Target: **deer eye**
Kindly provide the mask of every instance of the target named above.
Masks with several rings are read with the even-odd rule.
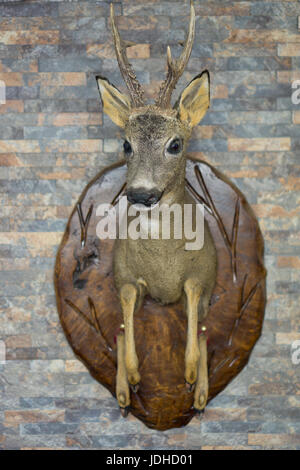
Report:
[[[174,138],[170,143],[167,149],[167,152],[171,154],[177,154],[181,152],[182,148],[182,140],[178,138]]]
[[[130,155],[132,152],[132,148],[130,143],[126,140],[125,139],[123,146],[124,152],[126,155]]]

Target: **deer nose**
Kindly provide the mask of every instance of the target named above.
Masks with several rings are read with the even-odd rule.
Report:
[[[155,204],[160,200],[162,193],[162,192],[155,189],[149,190],[143,189],[145,188],[142,188],[138,189],[129,189],[127,192],[127,198],[131,204],[142,204],[148,207]]]

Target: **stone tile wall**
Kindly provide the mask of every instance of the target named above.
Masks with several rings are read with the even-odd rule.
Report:
[[[300,364],[292,364],[292,343],[300,338],[300,129],[300,104],[292,103],[292,83],[300,79],[300,4],[297,0],[263,1],[196,0],[196,39],[189,65],[177,88],[178,92],[190,80],[204,68],[210,69],[212,82],[212,107],[194,133],[190,145],[191,154],[213,164],[229,176],[246,195],[260,221],[266,244],[266,263],[268,270],[268,303],[263,333],[247,367],[231,385],[210,404],[202,421],[195,419],[186,427],[162,433],[150,430],[131,416],[126,420],[121,418],[115,401],[106,390],[94,381],[69,348],[59,323],[56,309],[52,278],[56,251],[73,205],[88,181],[104,167],[120,158],[120,132],[102,112],[95,79],[97,72],[106,75],[116,86],[123,87],[113,51],[109,20],[109,1],[8,1],[0,3],[0,80],[6,84],[6,103],[0,105],[0,337],[6,344],[7,362],[0,366],[0,446],[5,449],[28,448],[98,448],[123,449],[300,448]],[[149,97],[153,95],[163,77],[167,43],[177,55],[187,26],[189,6],[186,1],[128,0],[115,2],[116,13],[124,15],[118,21],[123,37],[138,42],[129,52],[139,79],[146,84]]]

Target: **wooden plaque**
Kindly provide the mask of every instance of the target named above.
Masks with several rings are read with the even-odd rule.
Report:
[[[196,201],[204,204],[206,217],[216,245],[218,258],[217,282],[211,301],[209,315],[205,321],[208,337],[209,400],[222,391],[247,363],[251,352],[261,333],[266,299],[265,283],[266,271],[263,264],[263,240],[256,218],[242,193],[223,175],[205,162],[187,160],[186,185]],[[116,204],[125,187],[126,165],[123,161],[104,170],[86,187],[71,215],[57,255],[55,274],[57,305],[61,322],[70,345],[89,370],[92,376],[115,395],[116,365],[116,346],[113,339],[122,321],[122,315],[112,273],[112,262],[113,240],[100,240],[96,234],[96,226],[100,219],[96,214],[97,205],[104,202]],[[187,323],[186,315],[180,302],[163,307],[147,296],[143,306],[135,315],[135,340],[141,378],[138,393],[131,392],[131,412],[151,428],[162,430],[186,425],[194,415],[193,405],[193,393],[187,391],[184,381],[184,359]]]

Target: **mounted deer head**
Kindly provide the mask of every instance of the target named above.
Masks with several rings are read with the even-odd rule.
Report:
[[[200,122],[209,107],[210,95],[209,72],[205,71],[195,77],[182,92],[175,105],[171,107],[171,99],[172,93],[190,57],[195,33],[195,14],[193,4],[191,0],[189,31],[181,54],[178,59],[172,59],[170,47],[167,48],[167,71],[166,78],[159,90],[158,96],[154,105],[146,105],[144,95],[144,91],[137,79],[126,54],[126,48],[134,44],[122,40],[116,25],[113,6],[111,3],[111,21],[116,54],[120,70],[129,92],[129,97],[122,93],[105,78],[100,76],[96,77],[103,105],[103,111],[120,127],[125,130],[124,155],[128,166],[127,183],[127,198],[132,203],[140,203],[146,206],[152,206],[162,199],[166,202],[172,203],[184,189],[185,165],[185,151],[192,128]]]

